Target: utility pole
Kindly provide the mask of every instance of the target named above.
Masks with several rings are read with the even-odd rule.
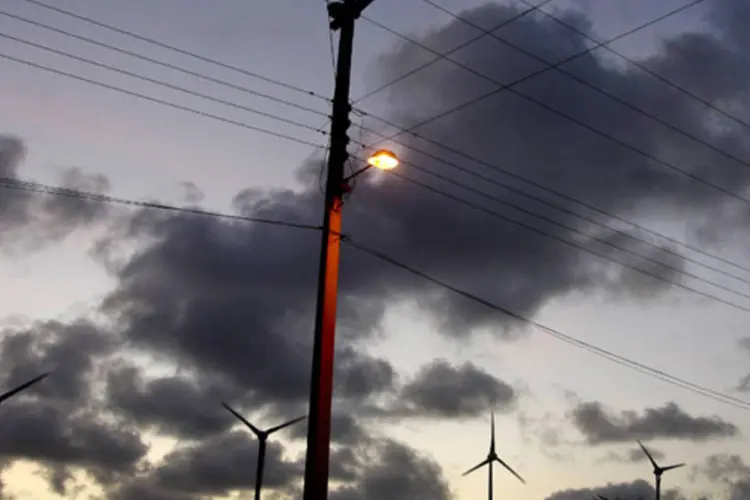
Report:
[[[349,99],[355,21],[361,13],[373,0],[343,0],[328,4],[328,12],[331,19],[330,29],[340,31],[334,94],[331,121],[330,144],[325,192],[324,211],[313,353],[303,500],[327,500],[329,466],[336,317],[343,196],[347,188],[344,175],[344,167],[348,157],[347,149],[349,141],[347,133],[350,125],[349,115],[351,110]]]

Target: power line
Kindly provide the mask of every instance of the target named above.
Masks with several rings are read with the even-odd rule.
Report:
[[[584,86],[596,92],[661,125],[686,138],[702,145],[725,157],[730,159],[745,167],[750,168],[750,162],[739,157],[715,145],[704,139],[673,124],[615,94],[596,85],[561,67],[557,67],[553,69]],[[473,22],[445,8],[431,0],[422,0],[422,1],[451,16],[455,19],[482,32],[503,44],[521,53],[546,65],[551,65],[552,63],[524,48],[492,32],[485,29]]]
[[[202,61],[206,62],[279,86],[329,102],[330,99],[315,92],[272,78],[232,65],[183,49],[177,47],[136,33],[128,30],[104,23],[83,15],[77,14],[71,11],[36,0],[24,0],[27,2],[63,15],[77,19],[118,33],[124,35],[189,56]]]
[[[488,34],[493,33],[541,8],[554,0],[545,0],[536,5],[530,4],[529,8],[505,20],[487,32],[481,34],[462,43],[450,50],[416,67],[404,74],[368,92],[354,101],[355,105],[419,72],[431,66],[437,62],[485,37]]]
[[[216,115],[154,97],[129,90],[70,73],[9,55],[4,53],[0,53],[0,57],[27,66],[75,79],[87,83],[142,99],[165,106],[237,126],[250,130],[305,145],[312,146],[316,148],[322,148],[323,146],[306,140],[297,138],[278,132],[273,131],[238,121]]]
[[[500,166],[488,162],[427,138],[428,142],[515,179],[589,209],[600,214],[627,224],[633,228],[705,256],[719,261],[746,272],[750,272],[750,268],[683,242],[635,223],[617,215],[612,214],[592,205],[569,196],[524,177]],[[399,142],[394,140],[393,143],[437,161],[447,166],[506,190],[517,194],[560,212],[568,214],[587,222],[612,231],[612,227],[595,219],[539,197],[455,163],[411,145]],[[744,282],[746,281],[732,273],[699,261],[687,258],[681,254],[667,249],[664,250],[713,271]],[[431,175],[436,176],[434,172],[419,166],[412,164],[415,169],[422,170]],[[651,243],[641,238],[628,234],[629,238],[651,245]],[[368,128],[362,128],[366,131],[381,137],[387,136]],[[453,181],[452,182],[465,188],[466,185]],[[495,200],[504,203],[508,202],[495,198]]]
[[[407,128],[403,128],[397,133],[380,142],[391,140],[403,134],[408,133],[424,139],[422,135],[418,135],[413,131],[428,124],[448,116],[500,93],[555,68],[578,59],[600,48],[627,37],[637,32],[701,3],[707,0],[694,0],[689,3],[675,9],[645,23],[639,25],[629,30],[562,59],[556,63],[539,69],[509,83],[501,85],[494,89],[446,110]]]
[[[602,47],[607,51],[616,55],[638,69],[696,101],[704,105],[721,115],[750,130],[750,123],[739,118],[723,110],[707,100],[668,79],[662,75],[658,74],[641,63],[606,45]],[[598,43],[595,39],[575,26],[547,12],[540,10],[542,14],[550,18],[557,23],[571,30],[593,42]],[[526,0],[518,0],[528,5],[532,5]]]
[[[624,148],[635,152],[652,161],[706,186],[710,187],[729,196],[750,205],[750,199],[745,197],[682,168],[670,162],[657,157],[642,149],[566,113],[550,105],[506,85],[506,89],[513,94],[579,126]],[[366,16],[361,17],[384,30],[389,32],[434,54],[440,53],[428,47],[424,44],[385,25],[371,19]],[[505,85],[499,81],[480,72],[462,63],[446,57],[446,60],[474,75],[501,86]],[[553,68],[549,65],[548,69]]]
[[[739,295],[748,296],[740,292],[716,283],[706,280],[695,275],[690,275],[690,276],[708,283],[719,288],[721,288],[736,294],[741,294]],[[614,246],[617,248],[621,250],[626,252],[631,253],[641,258],[648,260],[648,258],[633,252],[629,251],[629,250]],[[586,233],[581,233],[588,237],[596,239],[596,238],[590,236],[585,234]],[[524,212],[531,213],[524,209],[520,209]],[[620,264],[622,264],[621,262],[615,261],[616,262]],[[663,264],[658,262],[657,263],[663,266]],[[581,247],[579,248],[585,249],[585,247]],[[4,36],[1,33],[0,36]],[[10,37],[14,39],[16,38],[14,37]],[[113,69],[117,70],[117,67]],[[205,97],[209,98],[211,97],[207,96]],[[316,145],[314,146],[318,147],[320,146]],[[534,215],[538,217],[538,215],[534,214]],[[74,58],[77,56],[73,56]],[[559,222],[558,225],[560,225]],[[750,296],[747,297],[750,298]],[[48,47],[43,47],[46,48]],[[180,108],[183,109],[185,108]],[[614,245],[609,245],[612,246]]]
[[[230,86],[239,90],[243,90],[272,100],[276,100],[317,114],[325,114],[314,110],[299,106],[293,103],[262,94],[256,92],[242,87],[237,87],[230,83],[215,79],[209,76],[203,74],[199,74],[167,63],[143,56],[139,54],[93,40],[62,30],[17,16],[11,14],[0,12],[0,14],[4,14],[10,17],[42,27],[69,36],[95,44],[103,46],[107,48],[152,62],[173,69],[184,72],[193,76],[197,76],[203,78],[222,84]],[[545,200],[539,198],[517,190],[506,185],[480,175],[480,178],[491,181],[497,185],[514,191],[518,193],[559,210],[568,212],[578,217],[601,226],[602,224],[596,221],[559,206],[550,203]],[[703,251],[697,248],[689,246],[677,240],[672,239],[659,233],[655,233],[645,228],[635,225],[635,227],[677,244],[684,246],[691,250],[716,259],[743,270],[750,271],[749,269],[715,255]],[[494,31],[543,6],[548,2],[543,2],[537,5],[531,5],[531,8],[505,21],[497,28]],[[735,275],[705,264],[693,261],[707,268],[725,275],[738,279]],[[453,13],[428,0],[424,0],[439,9],[456,17]],[[483,28],[476,26],[484,32],[480,37],[489,34],[494,37],[500,39],[491,32],[487,32]],[[372,117],[391,125],[398,127],[398,126],[374,115]],[[471,40],[467,43],[443,55],[446,56],[452,52],[466,45],[477,38]],[[467,169],[461,169],[465,172],[474,175],[479,175]],[[324,127],[314,130],[317,132],[322,132]],[[633,225],[633,222],[622,220],[629,224]],[[594,207],[588,206],[587,208],[598,210]],[[605,212],[604,214],[613,217],[615,217]],[[439,56],[436,60],[443,58]],[[316,150],[320,147],[316,145]],[[645,240],[638,239],[640,242]],[[120,71],[115,68],[114,71]],[[441,161],[443,159],[435,158]],[[580,203],[577,199],[575,202]],[[610,226],[602,226],[608,228]],[[323,1],[327,3],[328,0]],[[457,167],[457,165],[450,165]],[[235,105],[233,103],[229,105]],[[423,152],[421,154],[427,154]],[[560,193],[555,193],[559,195]]]
[[[410,162],[401,161],[403,164],[411,168],[497,203],[510,207],[517,211],[562,228],[573,233],[639,258],[656,264],[683,275],[703,282],[746,298],[750,298],[750,294],[741,292],[683,270],[670,266],[650,257],[638,253],[625,247],[616,244],[606,239],[591,235],[579,229],[546,216],[537,213],[520,205],[485,192]],[[750,280],[704,263],[632,235],[627,235],[633,240],[647,245],[696,265],[700,266],[746,284],[750,285]],[[596,225],[608,230],[613,230],[612,228],[603,224],[593,221]],[[393,173],[411,182],[417,181]]]
[[[483,305],[493,310],[532,326],[557,339],[644,374],[725,404],[731,405],[746,411],[750,410],[750,402],[696,384],[644,364],[578,339],[546,325],[536,321],[461,289],[401,262],[385,254],[358,243],[345,235],[341,235],[343,242],[358,250],[430,282],[465,298]]]
[[[517,220],[494,210],[487,208],[406,176],[392,171],[391,174],[434,193],[513,224],[540,235],[554,240],[560,243],[594,255],[650,278],[658,280],[708,299],[725,305],[745,313],[750,313],[750,307],[742,305],[700,290],[621,261],[602,253],[596,251],[576,242],[554,234],[534,226]],[[749,297],[746,293],[740,292],[711,281],[692,275],[693,278],[713,285],[744,297]],[[606,241],[589,235],[585,235],[591,239],[601,242]],[[628,253],[634,253],[619,247],[612,245],[619,250]],[[676,268],[661,264],[668,269],[676,271]],[[653,260],[640,255],[634,254],[645,260]]]
[[[194,71],[157,59],[110,44],[106,43],[68,31],[21,16],[3,11],[0,11],[0,15],[54,32],[82,41],[142,60],[176,71],[217,84],[252,95],[266,99],[311,113],[325,116],[326,113],[268,94],[257,91],[244,86],[237,85],[227,81],[213,77],[201,72]]]
[[[513,318],[529,324],[558,339],[632,369],[715,400],[746,410],[750,409],[750,403],[687,381],[580,340],[509,310],[444,282],[381,253],[364,246],[343,235],[342,240],[354,248],[409,272],[453,292]],[[61,188],[38,183],[0,177],[0,188],[6,188],[89,200],[121,205],[136,206],[142,208],[164,210],[218,218],[275,225],[312,230],[320,230],[318,226],[215,212],[150,202],[138,201],[66,188]]]
[[[295,126],[324,135],[328,135],[323,131],[317,130],[315,127],[269,113],[233,102],[218,98],[159,80],[90,59],[82,57],[41,44],[33,42],[9,35],[0,32],[0,37],[7,39],[66,57],[98,67],[129,76],[143,81],[187,94],[248,112],[271,119]]]
[[[301,229],[320,230],[319,226],[262,218],[230,214],[222,212],[185,207],[181,207],[159,203],[134,200],[74,189],[52,186],[40,183],[20,180],[6,177],[0,177],[0,188],[4,188],[23,191],[87,200],[110,204],[133,206],[146,209],[153,209],[239,221],[250,222]]]
[[[194,76],[201,78],[240,90],[272,100],[303,109],[303,110],[322,115],[326,114],[316,110],[302,106],[275,97],[260,93],[244,87],[240,87],[225,81],[219,80],[204,74],[194,72],[172,64],[150,58],[134,52],[122,49],[113,45],[107,44],[63,30],[19,16],[0,11],[0,13],[14,19],[29,23],[55,32],[94,44],[122,53],[151,62],[172,69]],[[527,14],[546,3],[547,2],[542,2],[542,3],[515,16],[501,24],[500,27],[508,24]],[[103,65],[97,62],[79,58],[56,50],[57,53],[93,64],[101,66],[116,71],[121,72],[120,68],[113,68],[109,66]],[[717,268],[693,261],[704,267],[736,279],[742,279]],[[55,50],[48,47],[41,46],[11,36],[10,38],[20,42],[30,44],[44,50],[48,50],[55,51]],[[602,224],[592,219],[587,219],[583,216],[574,212],[567,210],[570,213],[578,217],[601,226]],[[565,209],[540,199],[536,197],[536,200],[546,204],[558,210],[567,211]],[[398,127],[398,126],[388,121],[373,115],[374,118],[390,125]],[[494,180],[494,183],[507,189],[514,189]],[[489,34],[494,37],[495,35],[490,31],[486,31],[479,27],[476,28],[483,30],[485,34]],[[461,169],[464,171],[473,175],[479,175],[467,169]],[[436,7],[450,14],[450,12],[435,4],[433,5]],[[529,195],[520,191],[515,191],[525,196],[529,197]],[[323,127],[315,130],[317,132],[323,132]],[[223,101],[220,102],[234,106],[236,105],[233,103],[227,103]],[[424,0],[432,5],[431,0]],[[131,76],[133,76],[132,73],[125,73]],[[209,97],[201,95],[203,97],[214,99]],[[154,82],[150,78],[148,81]],[[278,119],[274,115],[273,119]],[[450,52],[443,55],[447,56]],[[162,84],[161,80],[158,84]],[[715,255],[711,257],[717,258]],[[736,264],[732,263],[731,264],[736,266]],[[327,3],[327,0],[323,1]],[[139,75],[135,77],[141,77]],[[608,226],[603,226],[608,228]],[[255,110],[250,111],[254,112]]]

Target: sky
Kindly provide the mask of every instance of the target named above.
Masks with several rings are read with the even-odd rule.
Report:
[[[750,8],[741,0],[706,0],[599,49],[384,143],[403,160],[396,173],[369,172],[359,179],[344,208],[344,231],[357,244],[499,307],[481,304],[349,245],[343,246],[339,302],[330,499],[466,499],[486,496],[487,470],[461,475],[488,455],[490,411],[495,411],[497,452],[527,483],[495,467],[495,494],[526,500],[579,500],[598,493],[625,498],[653,495],[651,468],[636,442],[641,440],[663,464],[686,463],[686,467],[665,474],[663,488],[670,499],[750,500],[747,407],[742,409],[623,366],[559,339],[559,332],[668,374],[744,401],[750,400],[750,257],[747,253],[750,187],[750,60],[746,54]],[[0,189],[0,387],[10,388],[46,371],[52,376],[0,406],[0,498],[151,500],[244,498],[253,490],[257,442],[220,404],[225,401],[261,428],[306,414],[319,247],[315,231],[11,190]],[[125,198],[314,225],[322,218],[321,177],[333,75],[325,1],[243,2],[60,0],[47,4],[141,36],[135,38],[26,0],[11,0],[0,6],[0,176]],[[527,3],[465,0],[375,0],[357,23],[352,78],[351,169],[361,162],[362,147],[453,108],[687,4],[685,0],[554,0],[529,13]],[[269,444],[265,478],[267,499],[300,499],[306,426],[302,422],[274,436]],[[518,15],[515,21],[361,101],[362,97],[458,46]],[[153,98],[197,111],[169,108]]]

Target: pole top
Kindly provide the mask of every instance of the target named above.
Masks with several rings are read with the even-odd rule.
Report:
[[[341,28],[342,24],[346,17],[349,17],[351,21],[357,19],[361,14],[374,0],[343,0],[341,1],[333,2],[328,4],[328,9],[329,17],[331,17],[330,28],[335,31]]]

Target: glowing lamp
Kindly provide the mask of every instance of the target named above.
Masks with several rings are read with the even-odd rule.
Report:
[[[388,150],[379,150],[369,157],[367,161],[370,166],[383,170],[391,170],[398,166],[399,161],[395,154]]]

